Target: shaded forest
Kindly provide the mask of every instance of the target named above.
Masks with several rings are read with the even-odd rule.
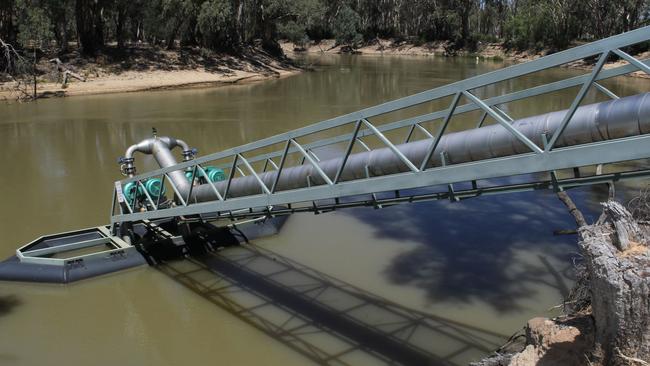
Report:
[[[414,43],[438,40],[451,41],[457,48],[473,48],[479,42],[503,42],[506,47],[521,49],[563,49],[573,42],[593,40],[637,28],[647,23],[650,7],[649,0],[333,0],[30,0],[0,0],[0,40],[16,49],[34,49],[67,52],[73,43],[86,55],[95,55],[107,46],[121,48],[133,43],[145,43],[169,49],[192,46],[235,53],[243,47],[256,43],[270,53],[281,54],[277,39],[285,38],[299,44],[312,40],[335,38],[339,43],[357,45],[381,36],[407,40]]]

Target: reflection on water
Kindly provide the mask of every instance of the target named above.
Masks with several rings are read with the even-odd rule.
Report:
[[[564,228],[571,224],[571,218],[564,207],[552,194],[538,192],[468,200],[461,203],[438,202],[406,205],[390,208],[390,213],[381,211],[356,209],[345,212],[373,226],[376,237],[410,241],[420,244],[413,249],[397,256],[386,270],[386,274],[391,281],[398,284],[416,286],[426,291],[429,301],[466,303],[472,299],[481,299],[499,312],[506,313],[522,309],[521,302],[534,295],[542,282],[565,295],[567,286],[563,275],[553,276],[556,272],[571,274],[569,257],[574,248],[575,237],[554,237],[550,234],[559,228]],[[519,268],[513,268],[516,251],[534,250],[541,238],[550,249],[545,254],[532,257],[530,263],[520,263]],[[559,268],[550,267],[548,257],[552,257],[555,263],[565,263]]]
[[[16,296],[10,295],[3,295],[5,296],[0,296],[0,316],[3,316],[9,314],[16,306],[20,305],[20,301]]]
[[[206,154],[296,128],[323,119],[499,68],[503,65],[460,58],[414,57],[354,57],[329,55],[306,60],[315,63],[317,71],[269,82],[212,89],[81,97],[0,106],[0,185],[4,194],[0,216],[0,257],[10,256],[16,247],[43,234],[103,224],[108,220],[112,182],[120,177],[116,160],[129,145],[149,135],[154,125],[160,133],[184,139]],[[320,215],[299,214],[290,218],[279,236],[258,241],[259,245],[402,306],[436,317],[501,334],[512,334],[531,316],[548,315],[547,309],[558,303],[572,282],[570,260],[576,250],[574,236],[553,237],[552,231],[572,227],[570,217],[551,193],[533,192],[476,198],[458,203],[438,202],[412,204],[378,210],[356,209]],[[21,305],[7,307],[0,319],[0,364],[174,365],[213,362],[242,365],[304,365],[310,359],[285,346],[160,272],[147,268],[64,286],[0,283],[0,296],[16,296]],[[516,82],[509,81],[476,92],[487,97],[581,73],[560,68]],[[560,93],[533,101],[518,102],[504,110],[513,116],[566,108],[570,102],[569,94]],[[578,206],[587,208],[590,221],[597,215],[598,201],[606,198],[606,188],[595,187],[574,191]],[[647,80],[624,78],[604,84],[622,97],[647,90]],[[451,131],[476,124],[478,114],[452,119]],[[151,157],[137,156],[140,172],[156,167]],[[408,113],[432,111],[445,106],[444,102],[423,105]],[[461,363],[479,356],[480,352],[460,354],[453,362]],[[431,336],[430,344],[445,344],[450,338]],[[590,92],[585,102],[602,100],[602,95]],[[637,188],[618,187],[623,197]],[[406,112],[398,112],[393,117],[407,116]]]
[[[441,365],[461,365],[499,347],[508,336],[460,322],[406,308],[270,251],[254,246],[246,245],[240,248],[233,248],[199,258],[169,263],[158,267],[161,271],[188,288],[319,364],[340,365],[368,364]]]

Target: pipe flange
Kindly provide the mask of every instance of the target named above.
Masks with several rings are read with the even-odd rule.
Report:
[[[195,155],[199,152],[198,151],[196,148],[192,148],[192,149],[182,151],[182,154],[184,161],[188,161],[194,159]]]
[[[134,158],[132,158],[120,157],[118,160],[118,164],[121,165],[126,165],[124,164],[131,165],[134,163]]]
[[[136,174],[136,170],[135,166],[126,166],[122,168],[122,173],[125,175],[132,176]]]
[[[136,171],[136,169],[134,165],[134,158],[119,157],[118,162],[120,166],[121,173],[126,176],[131,176],[135,175]]]

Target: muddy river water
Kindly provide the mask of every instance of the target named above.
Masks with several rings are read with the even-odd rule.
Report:
[[[0,185],[3,194],[0,215],[0,258],[10,256],[17,247],[41,235],[108,223],[112,183],[120,177],[116,160],[129,145],[149,136],[154,125],[161,134],[181,138],[207,154],[299,127],[324,119],[502,67],[502,63],[477,61],[472,58],[349,56],[311,56],[302,60],[316,70],[278,80],[210,89],[137,93],[44,100],[35,103],[0,105]],[[360,208],[319,215],[299,214],[290,217],[279,234],[254,243],[311,269],[332,276],[387,300],[463,329],[459,342],[468,346],[452,348],[444,333],[426,338],[434,354],[445,362],[461,365],[485,355],[487,347],[473,347],[476,336],[509,337],[531,317],[554,315],[549,309],[559,303],[573,283],[572,259],[577,256],[576,236],[553,236],[553,230],[572,228],[572,221],[566,210],[551,192],[528,192],[467,200],[459,203],[433,202],[404,205],[379,210]],[[127,272],[83,281],[66,286],[0,282],[0,365],[306,365],[314,361],[153,268],[139,268]],[[569,94],[561,93],[513,105],[507,112],[513,115],[562,109],[570,104]],[[493,92],[507,91],[583,73],[575,70],[560,69],[543,72],[521,82],[495,85]],[[592,221],[597,215],[598,202],[607,196],[603,186],[573,191],[577,202]],[[647,91],[649,80],[622,78],[606,85],[621,96]],[[349,359],[332,358],[332,364],[377,364],[377,360],[359,355]],[[623,200],[632,195],[640,182],[618,186],[618,194]],[[150,158],[139,157],[142,171],[155,166]],[[590,91],[586,102],[603,100],[602,96]]]

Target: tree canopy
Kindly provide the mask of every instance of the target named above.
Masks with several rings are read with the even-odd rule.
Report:
[[[0,39],[17,47],[56,47],[66,52],[70,41],[77,41],[83,53],[92,56],[108,44],[116,43],[119,49],[129,42],[145,42],[163,47],[199,46],[214,50],[235,51],[259,39],[264,48],[273,53],[281,53],[277,40],[284,37],[302,45],[309,39],[335,38],[339,43],[351,45],[378,37],[392,37],[419,42],[439,40],[451,41],[459,47],[471,47],[479,41],[502,41],[508,46],[522,49],[537,48],[562,49],[577,40],[591,40],[634,29],[647,23],[650,13],[649,0],[353,0],[1,0],[0,5]]]

